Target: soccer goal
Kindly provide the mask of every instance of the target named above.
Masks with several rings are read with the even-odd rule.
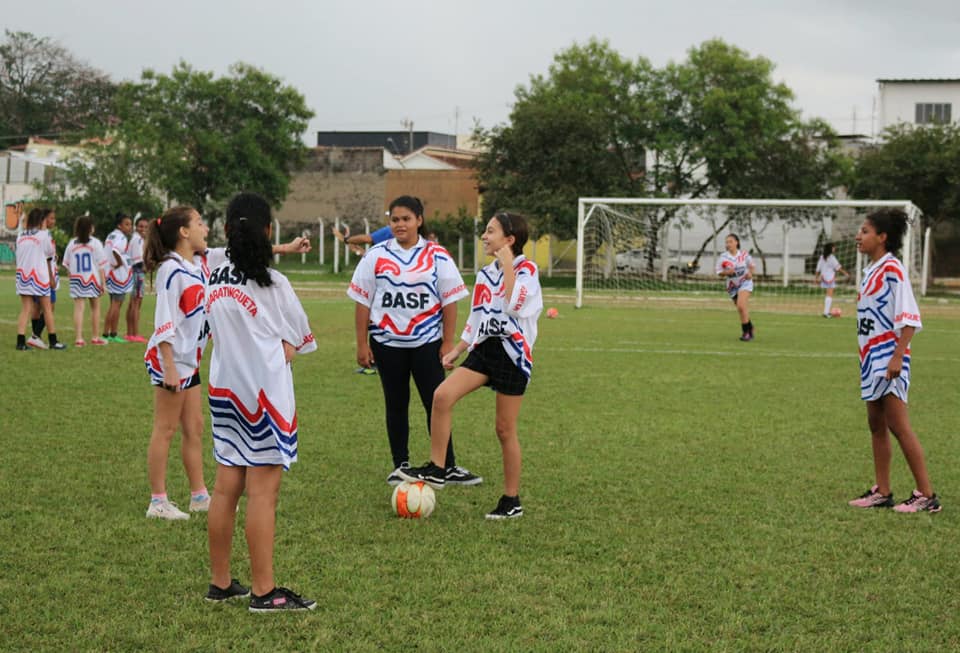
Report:
[[[865,261],[856,250],[854,236],[866,215],[882,207],[902,208],[911,220],[901,256],[918,294],[922,294],[920,210],[909,201],[680,199],[579,198],[576,276],[576,307],[582,307],[585,298],[605,301],[647,299],[710,303],[729,302],[714,268],[729,233],[740,238],[740,249],[749,251],[756,265],[754,301],[765,308],[802,311],[814,310],[824,291],[814,281],[817,263],[826,243],[834,244],[834,255],[852,278],[839,277],[834,299],[840,307],[854,302]]]

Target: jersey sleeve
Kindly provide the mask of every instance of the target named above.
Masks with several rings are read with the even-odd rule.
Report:
[[[184,275],[180,274],[171,275],[171,267],[162,264],[157,273],[156,284],[157,292],[154,323],[155,327],[154,333],[158,344],[164,342],[173,342],[178,328],[183,319],[183,315],[179,309],[179,299],[183,290],[183,281]]]
[[[298,354],[306,354],[317,350],[317,345],[305,312],[289,281],[281,276],[278,280],[280,311],[283,321],[281,338],[295,347]]]
[[[356,268],[347,291],[347,295],[356,302],[369,307],[373,303],[376,287],[375,267],[374,267],[376,255],[367,255],[361,259]]]
[[[460,300],[468,294],[466,286],[454,262],[444,250],[445,256],[438,258],[438,288],[440,295],[442,307]]]
[[[63,258],[63,265],[67,268],[68,273],[72,274],[75,272],[72,265],[73,261],[73,253],[75,246],[75,240],[71,240],[68,244],[64,251]]]
[[[98,241],[92,239],[90,241],[94,255],[94,264],[101,269],[107,269],[107,260],[105,250],[102,244]]]
[[[894,309],[893,328],[898,331],[907,326],[912,326],[918,331],[922,329],[922,324],[920,316],[920,312],[912,289],[906,275],[903,275],[902,279],[898,280],[893,291]]]
[[[206,260],[208,268],[211,270],[220,266],[226,261],[225,247],[218,247],[216,248],[210,248],[205,252],[204,256]]]
[[[53,238],[49,231],[45,231],[46,236],[45,241],[43,248],[43,252],[45,259],[50,260],[55,259],[56,253],[56,249]]]
[[[523,318],[535,317],[542,309],[542,299],[537,266],[533,262],[526,260],[515,268],[515,280],[512,294],[509,301],[505,306],[505,312],[512,317]]]

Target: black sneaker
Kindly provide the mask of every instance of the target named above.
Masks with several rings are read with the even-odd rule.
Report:
[[[316,606],[316,601],[306,599],[284,587],[275,587],[273,591],[263,596],[251,595],[249,612],[262,613],[291,610],[313,610]]]
[[[61,342],[57,342],[57,343],[50,345],[49,348],[51,350],[66,350],[67,346]]]
[[[211,602],[220,602],[232,599],[246,597],[250,595],[250,589],[241,585],[237,579],[232,579],[230,584],[227,588],[223,589],[211,584],[205,597],[205,600]]]
[[[519,496],[514,497],[510,497],[503,495],[498,502],[496,508],[486,515],[486,519],[497,520],[509,519],[522,517],[523,513],[523,509],[520,503]]]
[[[403,477],[399,474],[400,470],[409,469],[409,462],[403,462],[393,471],[389,474],[386,480],[387,485],[396,486],[400,484],[404,481]]]
[[[469,486],[478,485],[483,482],[483,478],[472,473],[468,470],[459,466],[452,466],[445,469],[445,483],[453,485],[462,485]]]
[[[409,482],[415,482],[422,481],[436,489],[442,489],[447,481],[446,470],[429,461],[420,467],[399,468],[395,471],[400,477]]]
[[[16,346],[16,350],[21,351],[30,351],[31,348],[28,345],[24,344],[19,344],[19,342]]]

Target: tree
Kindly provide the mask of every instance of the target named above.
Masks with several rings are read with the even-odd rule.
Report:
[[[77,141],[84,131],[93,128],[109,118],[111,101],[116,87],[104,73],[78,61],[71,53],[54,41],[25,32],[5,31],[5,39],[0,45],[0,144],[5,147],[25,143],[30,135],[44,135],[64,141]]]
[[[857,163],[851,193],[854,197],[877,199],[909,199],[923,211],[926,226],[934,227],[946,221],[960,221],[960,126],[949,124],[914,126],[902,123],[886,129],[879,144],[863,152]]]
[[[212,73],[193,70],[188,64],[180,62],[168,76],[145,70],[140,82],[122,85],[117,94],[116,113],[119,121],[113,136],[144,168],[153,185],[167,195],[169,200],[194,206],[202,213],[215,217],[228,197],[241,189],[260,193],[276,206],[288,193],[291,170],[302,162],[305,150],[301,137],[312,114],[300,93],[266,72],[241,62],[232,66],[227,76],[217,78]]]

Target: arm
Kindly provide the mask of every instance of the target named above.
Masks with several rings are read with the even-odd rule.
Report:
[[[515,271],[513,267],[514,255],[509,245],[506,245],[498,250],[495,254],[501,265],[503,273],[503,284],[505,301],[508,302],[512,296],[514,285],[516,280]]]
[[[172,345],[170,342],[160,342],[158,348],[163,364],[164,377],[163,379],[164,389],[173,392],[180,392],[179,378],[174,360]]]
[[[370,308],[360,303],[355,303],[355,329],[357,353],[356,355],[358,364],[362,367],[370,368],[375,362],[373,355],[369,345],[367,334],[370,314]]]
[[[454,348],[456,323],[457,319],[457,307],[456,302],[451,302],[442,308],[442,314],[441,318],[442,324],[442,340],[440,348],[440,354],[441,360]]]
[[[469,346],[467,342],[463,340],[459,340],[456,346],[453,347],[449,352],[442,356],[442,364],[445,369],[453,369],[455,362],[459,357]]]
[[[903,358],[913,336],[916,328],[912,326],[904,326],[902,330],[895,349],[892,355],[884,378],[888,380],[899,377],[902,370]]]
[[[281,245],[276,245],[272,246],[272,253],[277,254],[289,254],[306,253],[311,251],[311,245],[309,239],[302,237],[297,237],[289,242]]]

